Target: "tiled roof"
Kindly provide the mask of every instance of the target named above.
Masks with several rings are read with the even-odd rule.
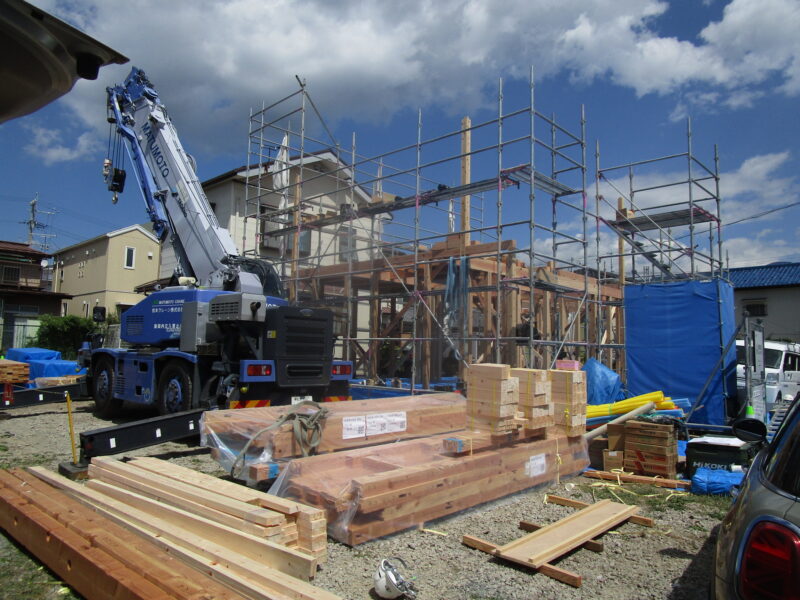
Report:
[[[23,243],[8,241],[4,241],[0,240],[0,251],[14,252],[28,256],[41,257],[49,257],[50,255]]]
[[[729,276],[734,288],[750,288],[773,287],[800,285],[800,263],[781,262],[762,266],[731,268],[729,272]]]

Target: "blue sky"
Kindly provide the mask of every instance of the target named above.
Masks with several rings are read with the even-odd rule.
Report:
[[[38,194],[40,208],[57,213],[41,216],[52,250],[146,219],[141,197],[133,184],[113,206],[100,174],[106,151],[105,86],[124,80],[132,64],[143,68],[157,87],[188,150],[196,157],[202,180],[246,163],[248,111],[296,89],[295,74],[305,78],[314,100],[345,147],[356,131],[360,152],[384,152],[415,139],[417,110],[422,109],[425,135],[457,129],[463,114],[478,122],[493,117],[498,78],[504,78],[506,107],[527,105],[529,67],[535,67],[537,109],[574,124],[581,104],[585,105],[591,166],[595,140],[599,140],[604,166],[685,151],[686,116],[692,116],[694,152],[707,164],[712,164],[714,143],[719,145],[724,222],[740,221],[722,230],[731,267],[800,259],[800,206],[784,207],[800,201],[800,117],[800,0],[612,0],[438,1],[408,0],[403,2],[296,0],[169,1],[30,0],[34,4],[76,26],[131,58],[129,65],[104,68],[97,82],[80,81],[70,94],[35,114],[0,125],[0,240],[26,241],[29,200]],[[647,175],[656,181],[672,176],[668,165]],[[757,219],[751,216],[778,209]]]

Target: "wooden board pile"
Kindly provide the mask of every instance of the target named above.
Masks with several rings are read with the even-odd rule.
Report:
[[[29,378],[29,367],[28,363],[21,362],[4,359],[0,359],[0,384],[24,384],[28,382]]]
[[[519,407],[523,417],[526,421],[525,428],[531,430],[554,426],[554,408],[551,391],[552,385],[549,378],[548,371],[544,370],[516,368],[511,370],[511,375],[519,379]]]
[[[451,456],[442,447],[447,434],[433,437],[298,459],[291,462],[276,486],[275,493],[327,510],[329,536],[347,544],[355,545],[445,516],[512,493],[555,481],[561,476],[578,472],[588,464],[582,438],[557,437],[519,442],[506,446],[491,446],[465,455]]]
[[[324,421],[317,453],[324,453],[442,433],[463,430],[466,424],[464,396],[453,393],[431,394],[324,404],[328,414]],[[317,411],[313,406],[298,407],[281,406],[273,407],[212,411],[204,413],[201,423],[202,443],[212,448],[212,456],[229,471],[236,457],[254,436],[247,453],[247,468],[244,474],[251,484],[276,477],[278,471],[276,461],[303,455],[302,447],[295,434],[292,420],[270,430],[281,417],[294,410],[309,415]]]
[[[301,551],[302,540],[313,547],[313,539],[324,540],[325,519],[321,511],[153,459],[136,459],[137,466],[103,458],[92,464],[93,479],[83,486],[39,467],[25,471],[0,472],[0,521],[3,527],[87,598],[253,598],[336,599],[334,595],[308,584],[324,554]]]
[[[558,429],[569,436],[577,436],[585,433],[586,425],[586,410],[587,398],[585,374],[583,371],[562,370],[548,370],[548,376],[551,386],[551,399],[554,410],[555,422]]]
[[[635,420],[625,422],[624,451],[624,465],[626,471],[644,475],[657,475],[671,479],[675,479],[677,474],[677,440],[674,427],[670,424],[659,424]]]
[[[504,434],[516,431],[523,423],[518,415],[519,395],[519,378],[511,376],[511,369],[507,364],[471,364],[467,374],[467,401],[466,405],[467,421],[467,430],[485,432],[493,434]]]

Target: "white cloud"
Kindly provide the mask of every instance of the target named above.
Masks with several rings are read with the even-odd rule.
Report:
[[[49,166],[56,163],[70,161],[86,157],[100,150],[98,142],[94,135],[88,131],[79,135],[72,147],[63,144],[64,133],[56,129],[49,129],[31,124],[28,128],[32,136],[30,142],[24,147],[25,151],[41,160],[45,165]]]
[[[323,0],[207,0],[187,2],[77,0],[67,3],[56,0],[33,0],[38,5],[75,24],[126,55],[146,71],[166,102],[188,147],[206,151],[239,153],[245,142],[248,110],[296,89],[295,74],[307,79],[312,96],[328,119],[357,116],[359,120],[384,121],[402,109],[434,105],[458,116],[491,102],[498,75],[525,78],[532,63],[539,79],[567,71],[578,81],[604,77],[641,95],[686,92],[672,118],[691,113],[692,108],[747,107],[767,89],[793,95],[800,93],[800,9],[797,0],[734,0],[725,7],[721,21],[707,25],[693,41],[658,35],[658,19],[671,9],[669,3],[656,0],[519,0],[514,3],[485,0],[409,0],[401,3],[370,0],[331,3]],[[64,100],[82,123],[104,132],[104,86],[124,79],[129,67],[106,67],[97,82],[80,82]]]

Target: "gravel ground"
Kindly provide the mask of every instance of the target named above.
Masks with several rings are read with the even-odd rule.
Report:
[[[616,491],[626,502],[642,504],[642,514],[656,519],[653,529],[627,523],[602,537],[605,549],[600,554],[581,549],[555,562],[558,567],[583,575],[583,586],[577,589],[461,545],[461,535],[468,534],[502,545],[525,534],[516,525],[523,520],[545,525],[573,513],[575,509],[544,503],[544,493],[553,493],[589,502],[609,496],[609,492],[595,481],[576,476],[549,488],[528,491],[449,517],[425,524],[425,529],[408,531],[352,548],[330,541],[329,557],[316,576],[315,584],[352,600],[378,597],[371,592],[373,572],[381,559],[398,555],[410,565],[406,574],[414,576],[421,600],[507,600],[536,598],[705,599],[714,541],[714,529],[727,509],[728,499],[671,495],[670,491],[643,486],[626,486],[628,491]],[[65,403],[7,410],[0,422],[0,467],[40,465],[56,470],[59,462],[70,460],[71,455]],[[77,598],[62,589],[51,575],[31,575],[25,571],[38,570],[38,564],[4,536],[0,535],[0,563],[14,558],[15,571],[0,574],[0,598],[11,599]],[[192,443],[166,443],[127,454],[159,457],[211,474],[224,475],[223,470],[210,457],[207,450]],[[74,402],[74,426],[76,432],[105,427],[111,424],[92,415],[93,402],[81,400]],[[153,412],[133,410],[125,414],[128,419],[151,417]],[[42,591],[31,594],[29,586],[38,586]]]

